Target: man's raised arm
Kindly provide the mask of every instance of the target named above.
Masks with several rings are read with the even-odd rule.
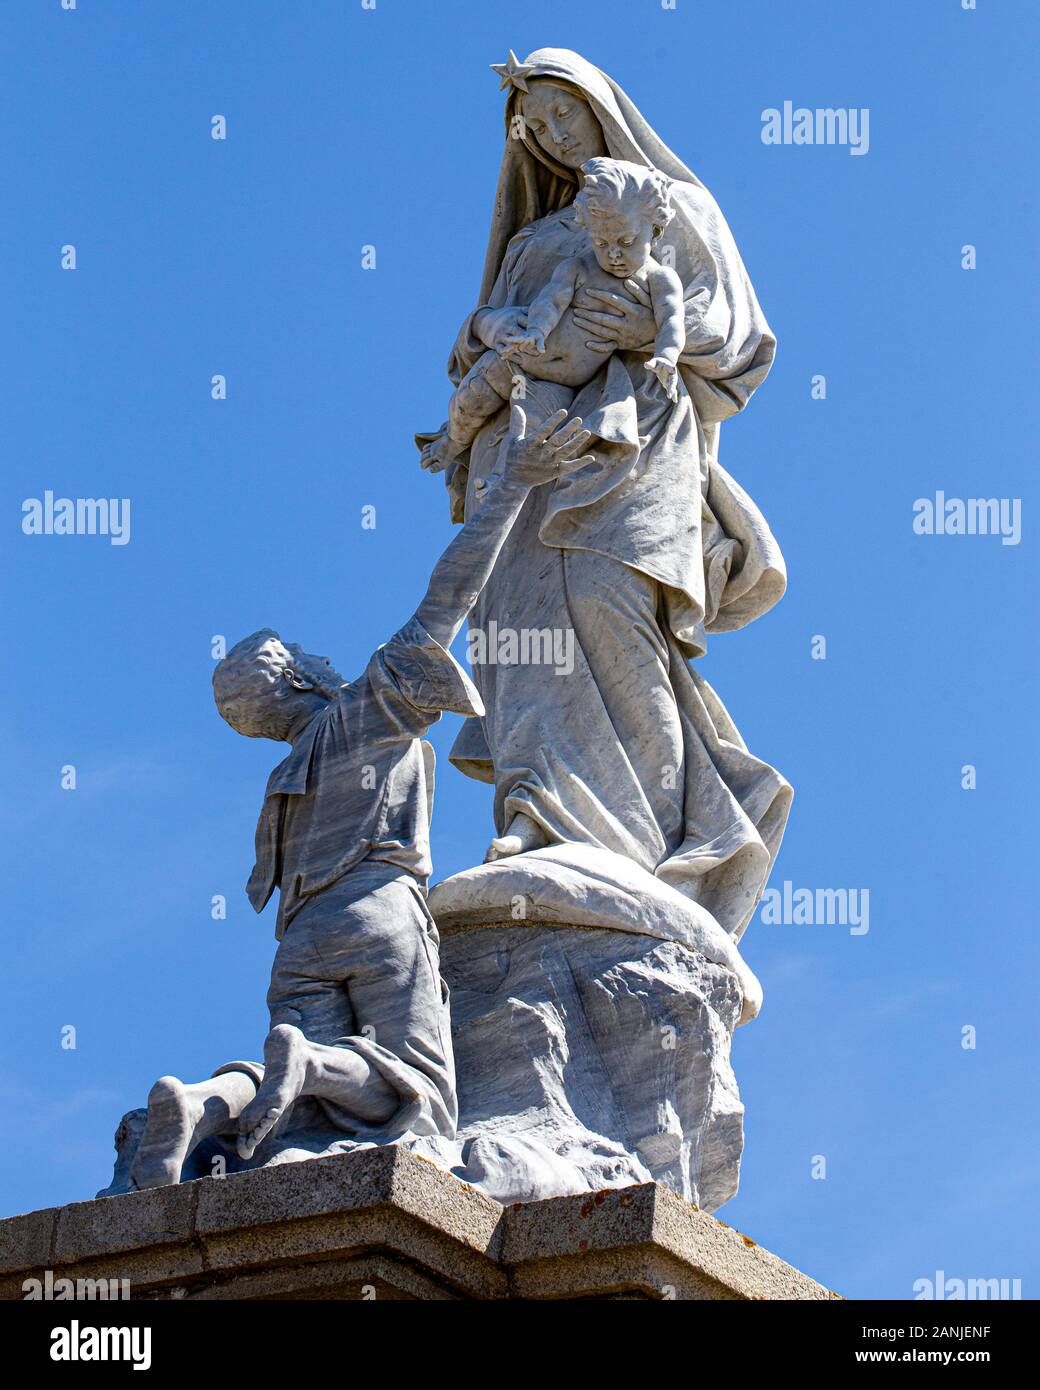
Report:
[[[511,406],[510,432],[500,473],[491,477],[482,501],[435,565],[425,597],[414,615],[430,635],[446,649],[453,641],[489,578],[505,540],[517,518],[531,488],[556,479],[592,461],[592,456],[576,457],[591,436],[578,418],[559,428],[568,413],[560,409],[533,435],[526,437],[526,417],[515,401]]]

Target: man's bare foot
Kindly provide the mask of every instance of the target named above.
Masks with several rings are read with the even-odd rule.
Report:
[[[204,1113],[204,1100],[176,1077],[164,1076],[157,1081],[149,1093],[146,1123],[132,1167],[131,1181],[133,1186],[140,1189],[176,1183],[180,1181],[183,1164],[192,1145],[196,1128]]]
[[[533,819],[519,811],[513,818],[504,835],[493,839],[485,856],[485,863],[543,847],[548,844],[548,839],[541,827]]]
[[[307,1076],[307,1040],[299,1029],[287,1024],[278,1024],[270,1031],[264,1047],[265,1071],[263,1081],[255,1097],[242,1111],[239,1121],[239,1135],[236,1147],[240,1158],[249,1159],[301,1093]]]

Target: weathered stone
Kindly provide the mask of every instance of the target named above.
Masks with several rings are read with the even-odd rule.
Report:
[[[197,1191],[190,1185],[167,1187],[67,1205],[59,1210],[53,1254],[55,1261],[63,1265],[98,1256],[150,1247],[180,1244],[191,1240],[193,1228],[193,1208]]]
[[[341,1261],[387,1245],[448,1288],[461,1286],[469,1297],[495,1297],[505,1283],[495,1264],[501,1209],[497,1203],[397,1145],[314,1159],[306,1163],[304,1182],[297,1163],[197,1184],[199,1193],[196,1230],[210,1268],[226,1270],[262,1266],[337,1254]]]
[[[569,1298],[744,1299],[764,1298],[817,1299],[833,1297],[826,1289],[662,1187],[651,1183],[505,1208],[415,1155],[398,1148],[338,1155],[221,1179],[204,1179],[149,1194],[128,1194],[0,1222],[0,1248],[25,1265],[11,1269],[1,1297],[20,1299],[25,1278],[43,1279],[50,1264],[37,1260],[45,1246],[24,1236],[32,1217],[41,1231],[56,1217],[65,1234],[64,1249],[78,1256],[60,1267],[63,1278],[128,1279],[134,1299],[386,1298],[429,1301]]]
[[[825,1299],[837,1296],[739,1233],[657,1183],[613,1191],[603,1191],[587,1197],[563,1197],[506,1209],[501,1259],[514,1271],[514,1294],[521,1297],[579,1296],[583,1290],[627,1286],[653,1297],[711,1299]]]
[[[0,1273],[5,1274],[35,1265],[46,1266],[52,1257],[55,1227],[60,1209],[49,1208],[9,1218],[0,1222]]]
[[[0,1243],[11,1267],[2,1297],[21,1298],[24,1279],[42,1279],[51,1266],[46,1244],[24,1235],[31,1225],[42,1231],[57,1219],[69,1258],[59,1272],[69,1279],[128,1279],[131,1298],[342,1298],[481,1301],[532,1298],[830,1298],[827,1290],[665,1188],[652,1183],[506,1207],[403,1149],[365,1150],[219,1179],[202,1179],[147,1194],[128,1194],[0,1221]]]
[[[421,437],[423,467],[445,472],[460,533],[438,561],[414,614],[348,682],[325,659],[262,629],[233,646],[213,669],[217,709],[237,732],[292,745],[267,784],[247,894],[258,911],[280,893],[264,1061],[227,1061],[201,1082],[163,1076],[120,1128],[111,1194],[230,1174],[224,1188],[200,1187],[198,1235],[182,1256],[232,1267],[359,1249],[383,1220],[406,1246],[424,1220],[397,1157],[366,1159],[346,1193],[336,1168],[315,1168],[303,1190],[288,1176],[255,1186],[248,1173],[369,1147],[410,1149],[503,1203],[657,1182],[712,1210],[736,1192],[744,1131],[729,1047],[733,1028],[757,1015],[762,991],[736,946],[773,867],[792,796],[784,777],[749,751],[719,697],[694,668],[712,633],[733,632],[767,612],[785,590],[785,561],[757,506],[718,463],[718,425],[744,405],[766,376],[776,347],[727,224],[709,192],[612,79],[571,50],[543,49],[500,65],[508,128],[480,296],[450,354],[454,393],[442,431]],[[451,759],[462,772],[495,784],[494,833],[484,863],[437,885],[428,899],[433,762],[421,736],[444,710],[466,718]],[[182,1209],[155,1207],[156,1249],[184,1246]],[[468,1204],[469,1249],[488,1259],[490,1211]],[[73,1259],[84,1246],[78,1215],[62,1216],[57,1243]],[[450,1277],[450,1259],[427,1221],[431,1278]],[[468,619],[472,682],[449,651]],[[103,1218],[99,1250],[122,1238]],[[450,1020],[441,967],[455,994]],[[354,1214],[333,1229],[327,1211]]]
[[[656,1180],[708,1209],[716,1208],[736,1191],[742,1142],[742,1108],[729,1060],[730,1036],[741,1009],[742,995],[735,974],[677,943],[615,931],[563,927],[506,925],[446,932],[441,965],[452,992],[453,1034],[458,1069],[460,1113],[456,1174],[506,1203]],[[438,1162],[450,1162],[446,1145],[440,1144]]]

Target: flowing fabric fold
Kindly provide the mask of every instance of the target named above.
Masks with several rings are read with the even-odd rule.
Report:
[[[645,367],[647,351],[614,351],[589,383],[575,391],[528,378],[523,404],[532,428],[562,405],[591,429],[593,463],[531,494],[471,618],[471,628],[568,632],[574,640],[569,670],[489,660],[474,670],[486,714],[465,722],[450,757],[461,771],[495,785],[495,822],[499,835],[521,811],[540,828],[548,845],[583,844],[624,856],[704,908],[735,938],[744,930],[767,879],[786,823],[792,790],[780,774],[748,751],[721,701],[688,663],[705,652],[709,634],[737,630],[767,611],[782,596],[787,576],[780,549],[756,504],[717,462],[718,423],[741,409],[768,372],[776,347],[728,227],[710,193],[653,131],[624,92],[599,70],[567,50],[544,49],[528,55],[528,82],[542,77],[566,84],[591,106],[609,156],[655,167],[671,179],[675,215],[665,237],[668,258],[685,286],[687,330],[678,402],[672,403]],[[511,90],[506,105],[506,140],[480,299],[489,308],[529,304],[562,260],[582,248],[585,236],[573,213],[576,176],[542,151],[521,119],[522,94]],[[457,520],[476,506],[476,485],[494,472],[509,418],[505,408],[483,429],[448,481]],[[450,356],[449,374],[456,383],[487,348],[474,331],[475,312],[463,324]]]

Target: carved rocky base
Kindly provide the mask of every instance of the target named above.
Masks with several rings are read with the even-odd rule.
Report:
[[[618,931],[553,925],[492,926],[447,929],[442,938],[442,971],[450,988],[460,1112],[458,1141],[423,1141],[418,1150],[502,1202],[524,1201],[655,1180],[709,1211],[736,1193],[743,1138],[741,1103],[729,1059],[731,1035],[741,1010],[742,993],[733,973],[681,944]]]
[[[134,1299],[235,1300],[303,1299],[480,1300],[536,1299],[826,1300],[838,1297],[755,1243],[656,1184],[505,1207],[398,1146],[363,1150],[226,1177],[205,1179],[30,1213],[0,1221],[0,1299],[20,1299],[49,1288],[52,1297],[103,1297],[96,1281],[121,1281],[111,1287]]]
[[[441,971],[449,987],[459,1109],[458,1137],[407,1137],[400,1144],[503,1203],[526,1202],[656,1180],[707,1211],[715,1211],[738,1190],[744,1114],[729,1057],[733,1030],[757,1014],[762,990],[715,916],[638,866],[598,848],[559,845],[475,868],[440,882],[429,897],[441,934]],[[244,1162],[237,1156],[231,1134],[207,1138],[189,1154],[181,1181],[288,1164],[358,1148],[306,1100],[294,1109],[292,1124]],[[126,1114],[116,1135],[117,1161],[112,1182],[99,1197],[126,1192],[146,1113]]]

